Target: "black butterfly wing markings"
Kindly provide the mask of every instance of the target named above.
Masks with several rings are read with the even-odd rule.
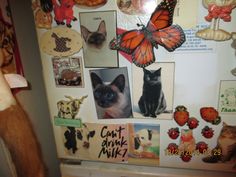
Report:
[[[159,45],[163,46],[164,48],[170,52],[172,52],[177,48],[181,46],[185,41],[185,35],[182,29],[179,25],[172,25],[164,29],[156,31],[152,33],[152,43],[155,47]]]
[[[174,9],[178,0],[163,0],[157,7],[152,14],[146,28],[143,24],[139,26],[143,26],[141,30],[133,30],[127,31],[120,35],[118,35],[117,39],[113,39],[110,43],[110,49],[120,50],[127,53],[132,55],[132,59],[133,63],[139,67],[145,67],[149,65],[155,61],[155,56],[153,51],[153,47],[158,48],[158,45],[161,45],[169,51],[174,51],[178,47],[182,45],[185,40],[185,36],[183,31],[181,27],[177,25],[172,25],[173,20]]]
[[[173,21],[174,10],[177,3],[177,0],[163,0],[157,7],[154,12],[153,12],[147,25],[147,29],[151,32],[155,31],[168,27],[172,25]]]

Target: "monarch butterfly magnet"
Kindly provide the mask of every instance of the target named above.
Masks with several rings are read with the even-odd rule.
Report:
[[[157,50],[159,44],[160,45],[170,52],[171,52],[182,45],[185,41],[185,35],[182,29],[179,25],[172,25],[173,21],[173,16],[175,5],[176,7],[177,0],[163,0],[157,7],[153,13],[152,13],[151,17],[146,26],[142,24],[137,24],[138,27],[142,27],[140,30],[136,29],[124,32],[123,34],[117,35],[117,39],[112,40],[109,45],[111,50],[119,50],[131,55],[132,55],[132,60],[135,65],[142,68],[147,66],[153,63],[155,59],[153,48],[154,46]]]

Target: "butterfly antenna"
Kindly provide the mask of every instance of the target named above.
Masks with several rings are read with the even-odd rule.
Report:
[[[139,17],[138,18],[140,22],[140,25],[138,22],[137,25],[139,27],[144,27],[144,25]]]

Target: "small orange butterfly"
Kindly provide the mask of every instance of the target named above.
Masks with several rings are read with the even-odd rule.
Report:
[[[182,45],[185,41],[185,35],[182,29],[179,25],[172,25],[173,21],[173,16],[175,5],[176,7],[177,0],[163,0],[157,7],[152,14],[150,19],[146,27],[143,25],[137,24],[137,26],[142,26],[142,29],[138,30],[134,29],[134,30],[127,31],[119,35],[117,35],[117,39],[113,39],[109,45],[110,49],[115,50],[119,50],[124,52],[128,54],[132,54],[132,59],[133,63],[139,67],[145,67],[151,64],[155,61],[155,55],[154,57],[153,47],[158,48],[158,45],[160,45],[167,49],[170,52],[174,51],[174,50]]]

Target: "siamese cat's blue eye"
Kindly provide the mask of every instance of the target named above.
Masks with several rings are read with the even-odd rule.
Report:
[[[114,93],[108,93],[107,92],[106,97],[108,100],[112,100],[114,96]]]
[[[97,91],[95,91],[94,94],[95,98],[99,98],[101,96],[101,92]]]

